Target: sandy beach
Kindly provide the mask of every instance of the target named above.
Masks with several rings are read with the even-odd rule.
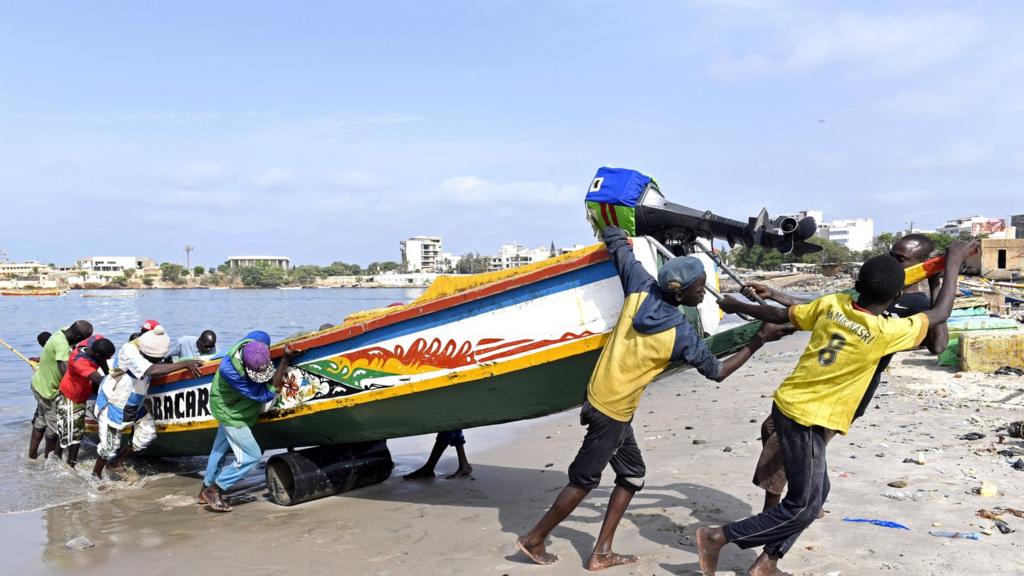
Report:
[[[562,558],[555,566],[534,566],[514,548],[515,537],[537,521],[566,481],[565,471],[584,433],[575,411],[535,421],[467,431],[468,449],[474,468],[473,479],[445,480],[442,474],[455,468],[454,453],[441,460],[436,481],[408,482],[399,477],[420,464],[431,442],[429,436],[392,442],[397,468],[390,481],[354,492],[286,509],[266,501],[260,476],[250,477],[231,514],[215,515],[194,505],[199,478],[183,474],[156,474],[133,486],[115,486],[74,503],[41,511],[0,516],[0,531],[5,541],[5,574],[106,574],[140,570],[148,575],[233,571],[246,574],[320,573],[513,575],[586,573],[582,567],[598,532],[613,475],[607,471],[601,487],[553,535],[548,549]],[[1024,453],[1024,441],[1007,439],[1000,445],[996,428],[1024,417],[1024,378],[951,373],[922,351],[897,355],[867,416],[829,446],[831,493],[826,517],[809,528],[780,566],[796,574],[1024,574],[1024,519],[1007,514],[1002,517],[1018,533],[1003,535],[975,511],[1002,506],[1023,508],[1024,472],[1014,470],[1000,449]],[[615,550],[640,555],[640,564],[612,569],[607,574],[698,574],[693,536],[696,528],[741,518],[760,508],[763,494],[749,482],[759,450],[759,424],[770,408],[770,394],[795,362],[807,336],[796,336],[766,347],[739,372],[719,386],[690,371],[666,375],[650,386],[633,423],[648,466],[647,487],[634,500],[617,534]],[[722,557],[720,574],[743,574],[756,553],[729,546]],[[989,531],[980,541],[943,539],[927,534],[932,530]],[[910,531],[842,521],[845,517],[890,520],[906,525]],[[974,493],[984,480],[995,484],[1001,495],[987,498]],[[69,551],[64,543],[84,535],[95,547]],[[958,438],[971,431],[986,434],[973,442]],[[886,485],[899,479],[908,484],[899,490]],[[903,463],[921,455],[925,464]]]

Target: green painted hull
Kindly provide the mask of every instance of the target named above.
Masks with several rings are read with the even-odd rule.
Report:
[[[264,449],[295,447],[295,437],[309,438],[312,443],[323,445],[386,439],[501,423],[544,416],[580,406],[586,395],[586,387],[601,350],[595,350],[570,357],[483,379],[313,413],[293,418],[260,423],[253,430],[257,440]],[[144,453],[155,456],[186,456],[208,453],[217,429],[207,428],[172,432],[163,431]],[[751,323],[732,328],[704,340],[715,356],[728,355],[746,344],[757,331],[760,323]]]

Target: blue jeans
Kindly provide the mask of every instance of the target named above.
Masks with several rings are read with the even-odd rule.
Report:
[[[232,427],[221,424],[218,429],[204,477],[204,486],[211,486],[215,481],[221,489],[225,491],[254,468],[260,461],[262,457],[262,450],[256,441],[249,427]],[[229,452],[233,454],[235,461],[233,466],[225,467],[225,461]]]

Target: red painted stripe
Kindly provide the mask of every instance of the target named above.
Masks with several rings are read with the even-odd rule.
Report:
[[[615,206],[610,206],[609,209],[610,214],[614,224],[616,227],[620,227],[620,225],[617,216],[617,210]]]
[[[532,341],[528,339],[522,339],[520,340],[510,341],[497,346],[495,346],[483,349],[479,349],[474,352],[477,354],[487,354],[510,346],[514,346],[526,343]]]
[[[937,256],[922,263],[923,268],[929,276],[934,275],[935,273],[943,271],[945,264],[945,256]]]
[[[607,205],[603,203],[600,203],[601,209],[601,214],[606,226],[607,225],[611,225],[608,214]]]
[[[387,326],[432,313],[461,304],[478,300],[525,285],[587,267],[608,260],[607,250],[599,250],[585,255],[575,260],[554,265],[522,275],[502,280],[477,288],[428,302],[422,305],[399,310],[372,319],[366,322],[349,326],[315,336],[290,342],[293,348],[303,350],[320,347],[342,341]],[[187,370],[180,370],[152,382],[151,388],[158,388],[162,385],[192,379]],[[219,363],[210,363],[200,369],[201,375],[211,375],[215,373]],[[271,358],[280,358],[284,346],[279,344],[271,348]]]

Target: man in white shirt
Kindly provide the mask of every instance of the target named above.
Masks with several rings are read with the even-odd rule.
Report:
[[[97,447],[97,457],[93,472],[94,477],[101,478],[102,472],[108,461],[115,461],[114,467],[133,451],[141,451],[156,439],[156,428],[152,415],[146,410],[145,401],[152,378],[165,375],[180,369],[188,369],[194,378],[200,376],[198,368],[202,363],[192,359],[168,364],[160,362],[168,353],[170,341],[162,325],[158,324],[137,338],[123,345],[117,356],[117,366],[101,381],[95,407],[98,424],[99,440]],[[133,427],[131,446],[120,454],[122,429]]]

